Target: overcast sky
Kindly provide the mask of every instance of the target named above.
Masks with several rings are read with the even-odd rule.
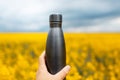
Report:
[[[0,0],[0,32],[41,32],[48,31],[49,29],[49,15],[52,14],[58,13],[63,15],[63,30],[67,32],[120,32],[120,0]]]

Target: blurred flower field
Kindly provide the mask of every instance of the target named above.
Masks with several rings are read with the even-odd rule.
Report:
[[[118,33],[105,33],[87,34],[83,33],[79,34],[75,33],[65,33],[65,37],[67,56],[67,64],[71,65],[71,70],[68,76],[67,75],[67,80],[120,80],[120,34]],[[37,68],[38,68],[38,59],[40,55],[45,49],[46,41],[47,37],[47,33],[0,33],[0,80],[35,80]]]

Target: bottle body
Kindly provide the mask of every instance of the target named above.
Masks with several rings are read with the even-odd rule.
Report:
[[[61,28],[59,27],[52,27],[54,28],[50,28],[50,29],[47,40],[46,51],[46,62],[48,70],[51,74],[55,74],[61,70],[66,64],[66,54],[65,43],[63,33]]]

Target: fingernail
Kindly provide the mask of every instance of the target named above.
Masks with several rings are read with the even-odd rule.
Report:
[[[71,67],[68,65],[66,67],[66,72],[68,73],[69,72]]]

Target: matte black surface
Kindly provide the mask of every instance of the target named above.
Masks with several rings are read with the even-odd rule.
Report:
[[[57,25],[55,26],[57,27],[50,27],[50,29],[47,40],[46,49],[46,62],[48,70],[51,74],[55,74],[61,70],[66,64],[66,51],[64,38],[61,26]]]

